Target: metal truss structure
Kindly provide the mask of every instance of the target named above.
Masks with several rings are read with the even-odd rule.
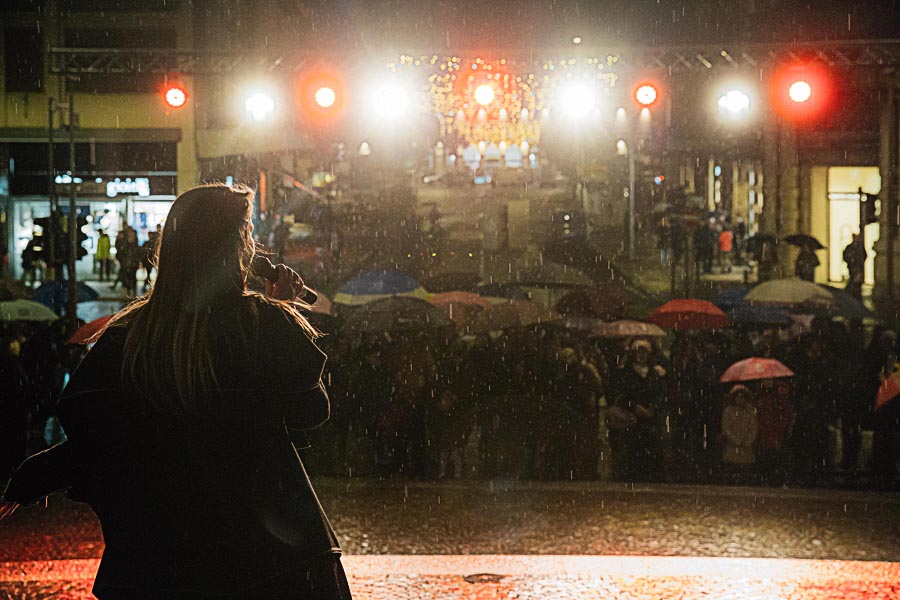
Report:
[[[761,44],[745,43],[686,46],[632,47],[544,49],[519,53],[521,63],[541,64],[542,60],[556,58],[562,54],[614,56],[619,67],[632,70],[664,70],[669,72],[714,69],[759,69],[775,63],[816,63],[831,67],[866,68],[894,71],[900,67],[900,39],[833,41],[781,44]],[[285,69],[298,70],[316,66],[325,58],[311,55],[292,56],[235,52],[212,52],[148,49],[103,49],[55,48],[50,51],[50,71],[56,75],[159,73],[194,75],[227,75],[244,70],[269,71]],[[351,62],[350,56],[339,57],[337,64]],[[335,57],[328,56],[328,64],[335,66]],[[407,52],[415,57],[420,53]]]

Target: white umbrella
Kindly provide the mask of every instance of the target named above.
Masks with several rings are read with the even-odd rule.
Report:
[[[47,322],[56,320],[60,318],[52,309],[40,303],[22,299],[12,301],[0,302],[0,321],[8,322],[13,321],[42,321]]]
[[[754,287],[744,298],[747,303],[754,304],[775,305],[789,307],[807,306],[816,307],[830,307],[834,302],[834,297],[828,290],[811,282],[797,278],[785,278],[762,283]]]

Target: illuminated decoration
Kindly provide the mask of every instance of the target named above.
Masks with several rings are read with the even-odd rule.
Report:
[[[575,36],[572,40],[573,44],[578,45],[582,43],[583,39],[579,36]]]
[[[788,91],[788,94],[791,100],[798,103],[803,103],[808,101],[812,95],[812,89],[809,83],[803,80],[799,80],[791,84]]]
[[[524,141],[535,147],[540,140],[542,124],[557,111],[555,104],[560,98],[560,90],[576,81],[594,90],[594,102],[616,85],[619,76],[614,71],[618,62],[618,56],[561,57],[537,63],[528,60],[454,56],[440,57],[436,54],[420,56],[401,55],[398,61],[388,64],[387,68],[393,75],[422,73],[428,111],[438,119],[441,137],[452,147],[473,145],[477,148],[480,142],[521,146]],[[564,115],[565,109],[560,107],[560,113]]]
[[[171,86],[164,92],[164,98],[167,105],[172,108],[181,108],[186,104],[187,98],[187,93],[182,87],[176,86]]]
[[[658,91],[652,84],[642,84],[635,90],[635,100],[643,106],[648,107],[655,103],[658,98]]]
[[[137,177],[133,179],[127,178],[123,181],[118,178],[106,183],[106,195],[111,198],[121,195],[135,195],[143,197],[150,196],[150,183],[148,178]]]
[[[474,95],[475,101],[482,105],[486,106],[492,103],[495,97],[494,89],[490,85],[482,84],[475,89]]]
[[[360,145],[357,153],[361,156],[370,156],[372,151],[370,145],[367,141],[363,141]]]
[[[315,91],[314,98],[317,105],[323,108],[330,108],[335,104],[337,95],[332,87],[322,86]]]
[[[247,112],[255,122],[260,123],[264,121],[274,112],[275,106],[274,99],[268,94],[261,92],[256,92],[248,96],[244,103],[244,107]]]
[[[749,96],[745,92],[734,89],[727,92],[718,98],[717,104],[721,112],[735,116],[745,113],[749,110],[751,101]]]

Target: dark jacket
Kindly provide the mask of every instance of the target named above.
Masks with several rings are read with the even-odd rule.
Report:
[[[256,298],[242,298],[214,311],[220,391],[206,399],[209,408],[184,416],[154,410],[139,394],[119,384],[124,333],[122,328],[107,331],[75,372],[59,403],[58,414],[69,440],[28,460],[13,478],[5,497],[27,504],[56,489],[68,489],[71,497],[88,502],[99,517],[106,545],[93,590],[102,598],[104,591],[152,590],[173,597],[246,590],[309,558],[339,551],[339,545],[286,430],[290,427],[311,428],[328,418],[328,400],[320,381],[325,358],[301,328],[280,309]],[[243,337],[237,324],[252,320],[259,326]]]

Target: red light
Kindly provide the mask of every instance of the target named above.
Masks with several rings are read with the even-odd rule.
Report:
[[[330,120],[343,111],[346,100],[346,88],[341,77],[337,73],[330,71],[317,71],[300,74],[295,91],[295,96],[301,119],[321,122]]]
[[[165,90],[164,99],[167,105],[172,108],[181,108],[186,104],[187,98],[187,93],[181,86],[170,86]]]
[[[648,107],[655,103],[659,96],[657,88],[649,83],[645,83],[637,87],[634,94],[635,100],[642,106]]]
[[[825,67],[817,65],[793,65],[779,69],[773,76],[770,86],[771,105],[782,118],[797,123],[812,121],[824,116],[834,108],[833,93],[834,87],[831,74]]]

